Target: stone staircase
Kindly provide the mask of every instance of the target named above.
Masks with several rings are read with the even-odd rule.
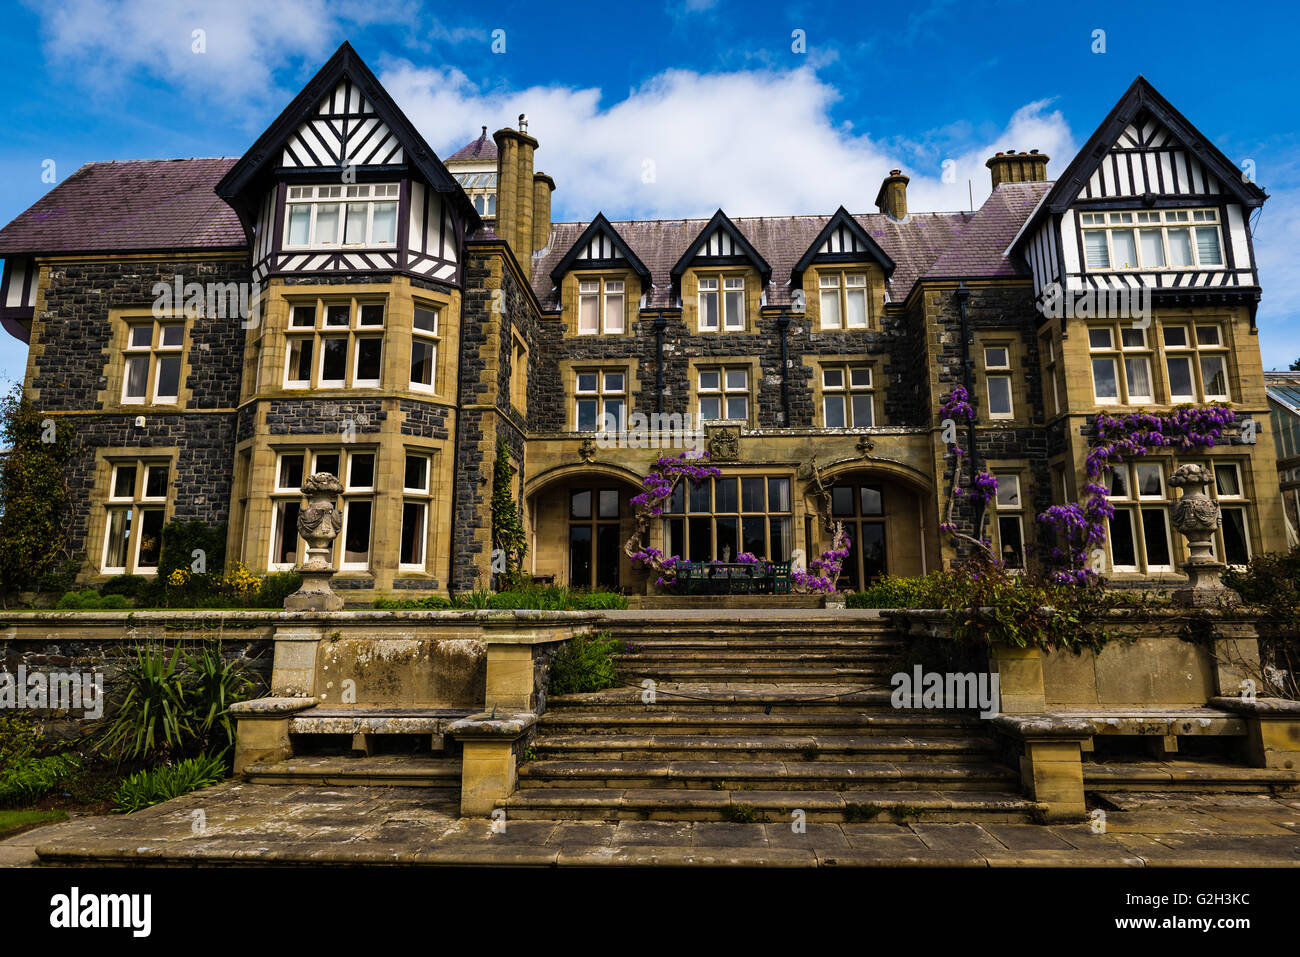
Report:
[[[897,710],[890,705],[889,677],[897,668],[900,643],[889,624],[874,617],[773,613],[617,620],[611,630],[627,651],[618,657],[624,686],[593,694],[552,696],[520,774],[519,791],[502,803],[511,819],[780,821],[799,808],[809,821],[1026,821],[1034,818],[1038,807],[1020,794],[1018,775],[1004,763],[985,721],[952,712]],[[643,680],[655,681],[655,703],[643,703]]]

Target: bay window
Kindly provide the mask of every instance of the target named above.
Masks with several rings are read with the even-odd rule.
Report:
[[[385,303],[354,298],[340,301],[314,300],[292,302],[286,334],[287,345],[284,384],[285,389],[335,388],[378,388],[381,381],[385,315]]]

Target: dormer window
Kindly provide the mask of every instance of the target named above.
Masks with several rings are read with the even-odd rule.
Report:
[[[1223,267],[1223,253],[1218,211],[1213,209],[1194,210],[1159,210],[1080,214],[1086,267],[1090,270],[1185,270]]]
[[[743,331],[745,324],[744,293],[745,282],[743,277],[708,277],[699,279],[699,301],[698,324],[699,331],[718,331],[720,322],[725,330]]]
[[[625,329],[625,313],[624,282],[620,280],[585,279],[579,281],[578,335],[595,335],[602,331],[606,334],[622,334]]]
[[[396,241],[398,184],[356,184],[348,185],[296,186],[289,188],[286,206],[285,248],[392,247]]]

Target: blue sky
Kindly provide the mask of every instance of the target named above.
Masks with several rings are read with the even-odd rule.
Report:
[[[721,206],[734,215],[870,210],[881,177],[894,166],[909,173],[912,210],[950,210],[981,202],[989,187],[983,160],[997,149],[1040,149],[1053,157],[1048,174],[1058,172],[1140,72],[1232,159],[1255,162],[1257,180],[1271,196],[1255,226],[1264,293],[1258,320],[1265,368],[1283,368],[1300,354],[1300,271],[1290,251],[1300,246],[1300,85],[1294,50],[1300,16],[1293,4],[1256,4],[1245,10],[1209,2],[1052,4],[939,0],[919,5],[815,2],[741,4],[730,0],[671,0],[667,3],[421,4],[404,0],[229,0],[223,3],[150,0],[4,3],[0,47],[9,86],[0,111],[0,222],[7,222],[52,187],[41,179],[43,161],[51,158],[59,181],[91,160],[241,155],[344,38],[351,42],[441,155],[525,112],[541,144],[536,165],[556,177],[555,218],[700,216]],[[22,379],[26,347],[6,336],[0,342],[0,378]]]

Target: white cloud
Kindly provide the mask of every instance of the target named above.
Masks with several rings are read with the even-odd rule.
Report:
[[[901,168],[910,175],[909,207],[919,212],[967,208],[969,178],[977,207],[990,190],[984,161],[999,149],[1039,149],[1054,157],[1053,171],[1074,153],[1074,143],[1064,118],[1044,101],[1027,104],[1010,117],[1002,131],[986,142],[966,140],[955,155],[940,155],[936,148],[858,134],[833,120],[830,111],[839,94],[809,66],[783,71],[755,70],[708,74],[669,69],[629,92],[622,100],[606,103],[600,89],[538,86],[516,91],[482,90],[455,68],[428,68],[397,60],[380,74],[385,87],[442,156],[476,137],[482,124],[492,130],[515,124],[518,113],[529,114],[529,132],[541,141],[535,166],[555,177],[557,215],[583,220],[602,210],[611,218],[707,216],[720,206],[733,216],[828,213],[841,204],[856,212],[870,211],[881,180],[891,168]],[[953,160],[953,182],[943,182],[943,159]],[[935,115],[934,123],[950,126],[961,118]]]
[[[1263,295],[1256,315],[1264,369],[1287,369],[1292,361],[1300,357],[1300,317],[1295,303],[1300,302],[1300,271],[1296,270],[1295,250],[1300,247],[1300,185],[1269,189],[1270,197],[1259,216],[1253,238]]]
[[[75,69],[85,86],[101,95],[122,89],[130,80],[149,75],[206,99],[233,103],[281,104],[298,91],[278,88],[273,73],[296,61],[314,71],[353,28],[376,23],[413,23],[419,8],[407,0],[347,0],[330,3],[325,0],[227,0],[219,5],[197,0],[70,0],[61,4],[40,3],[32,6],[42,17],[43,41],[52,63],[63,70]],[[195,31],[202,30],[203,53],[195,52]],[[456,34],[443,29],[439,39],[452,39]]]

